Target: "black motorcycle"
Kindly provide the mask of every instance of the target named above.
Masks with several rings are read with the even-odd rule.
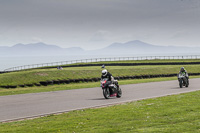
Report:
[[[178,79],[180,88],[184,87],[182,86],[188,87],[189,86],[189,82],[188,75],[187,77],[184,73],[180,74],[180,72],[178,75]]]
[[[118,81],[116,80],[115,79],[113,83],[106,78],[104,79],[102,79],[101,82],[101,86],[103,90],[103,94],[106,99],[109,99],[111,97],[115,97],[120,98],[122,95],[122,91],[118,84]]]

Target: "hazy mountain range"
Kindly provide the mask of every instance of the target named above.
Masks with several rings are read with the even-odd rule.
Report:
[[[27,56],[33,56],[56,55],[64,55],[83,54],[85,52],[82,48],[76,47],[66,48],[62,48],[58,46],[54,45],[50,45],[40,42],[41,43],[24,44],[17,44],[11,47],[4,47],[6,46],[0,47],[0,56],[14,56],[18,55]]]
[[[41,42],[40,43],[24,44],[17,44],[11,47],[4,46],[0,46],[0,56],[35,56],[62,55],[97,55],[95,54],[102,55],[113,55],[134,54],[161,54],[165,53],[166,54],[191,53],[200,53],[200,47],[185,47],[165,46],[161,46],[149,44],[138,40],[134,40],[136,41],[132,41],[124,43],[114,43],[105,48],[94,50],[85,50],[79,47],[63,48],[59,47],[55,45],[51,45],[45,44]]]

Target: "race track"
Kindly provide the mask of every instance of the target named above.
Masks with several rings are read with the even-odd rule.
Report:
[[[200,78],[195,79],[190,79],[190,85],[188,88],[182,87],[184,88],[179,88],[177,80],[171,81],[153,82],[149,83],[135,84],[125,85],[121,85],[122,91],[123,93],[121,98],[104,99],[101,87],[81,89],[71,90],[59,91],[49,92],[37,93],[25,94],[5,96],[0,96],[0,122],[4,122],[23,119],[25,118],[29,118],[47,115],[48,114],[52,114],[71,111],[74,110],[83,109],[93,107],[98,107],[116,104],[126,102],[139,100],[144,99],[169,95],[189,92],[192,91],[200,90]]]

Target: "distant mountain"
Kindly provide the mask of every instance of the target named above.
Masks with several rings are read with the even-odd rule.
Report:
[[[108,46],[107,48],[116,49],[121,48],[125,49],[134,48],[142,48],[146,47],[146,48],[154,46],[154,45],[149,44],[142,42],[138,40],[134,40],[136,41],[132,41],[124,43],[114,43]]]
[[[40,56],[57,55],[66,55],[83,54],[85,51],[81,48],[77,47],[67,48],[62,48],[55,45],[50,45],[40,42],[40,43],[22,44],[17,44],[11,47],[0,47],[0,56],[13,56],[11,55],[18,56]]]
[[[116,55],[121,56],[129,54],[130,55],[156,55],[161,54],[159,55],[165,54],[169,55],[174,54],[183,54],[200,53],[200,47],[192,47],[194,48],[189,47],[185,47],[165,46],[161,46],[149,44],[138,40],[133,40],[135,41],[131,41],[124,43],[114,43],[104,48],[95,50],[87,50],[87,51],[79,47],[63,48],[59,47],[55,45],[50,45],[40,42],[41,43],[21,44],[17,44],[11,47],[1,46],[0,49],[0,56],[41,56],[60,55]]]
[[[167,46],[159,46],[150,44],[137,40],[133,41],[131,41],[124,43],[114,43],[110,45],[109,46],[99,50],[97,50],[103,52],[105,54],[113,54],[111,53],[120,54],[154,54],[165,54],[163,53],[169,54],[176,53],[174,54],[181,53],[200,53],[200,47],[185,47]]]
[[[63,51],[63,49],[57,46],[53,45],[49,45],[42,43],[33,43],[31,44],[17,44],[13,46],[9,49],[10,52],[17,55],[25,55],[23,54],[28,55],[48,55],[53,53],[56,52],[62,53]]]
[[[41,42],[40,43],[36,43],[26,44],[27,45],[23,44],[17,44],[11,47],[11,49],[18,50],[31,50],[29,49],[34,50],[48,50],[46,49],[51,50],[59,50],[63,49],[59,47],[54,45],[48,45]]]

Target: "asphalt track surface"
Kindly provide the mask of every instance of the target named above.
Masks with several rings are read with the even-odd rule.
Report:
[[[6,122],[18,120],[27,118],[31,118],[48,115],[49,114],[53,114],[88,108],[97,107],[107,106],[121,103],[139,100],[164,96],[195,91],[200,90],[200,77],[195,79],[190,79],[190,84],[188,88],[182,87],[184,88],[179,88],[177,80],[169,81],[156,82],[136,84],[123,85],[119,86],[122,88],[122,97],[120,98],[105,99],[102,94],[102,90],[100,87],[71,90],[48,92],[38,93],[24,94],[5,96],[0,96],[0,122]]]

